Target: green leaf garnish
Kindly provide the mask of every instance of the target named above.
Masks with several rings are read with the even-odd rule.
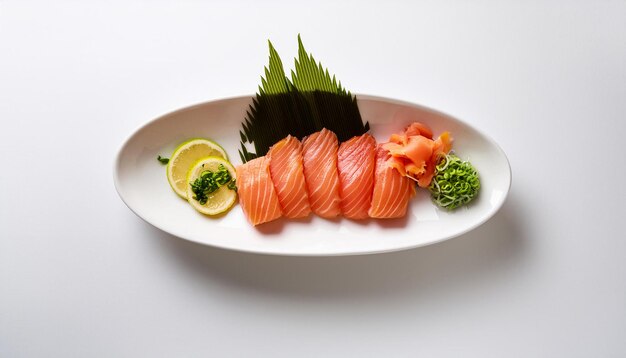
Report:
[[[477,171],[468,161],[462,161],[459,157],[454,154],[446,154],[441,157],[436,166],[435,174],[429,187],[433,201],[439,206],[448,210],[453,210],[468,203],[475,198],[479,191],[480,187],[480,183]]]
[[[169,163],[169,158],[164,158],[159,155],[158,156],[157,160],[162,164],[164,165]]]
[[[298,35],[298,59],[295,60],[295,72],[291,71],[293,85],[301,91],[320,91],[346,95],[350,94],[346,90],[342,88],[341,83],[337,81],[334,75],[331,77],[328,70],[323,68],[321,62],[317,63],[311,54],[307,53],[302,43],[300,35]]]
[[[269,59],[269,68],[265,66],[265,78],[261,77],[262,86],[259,86],[259,94],[272,94],[285,93],[288,91],[289,85],[285,75],[281,59],[270,41],[268,40],[270,54]]]
[[[304,49],[300,36],[298,36],[299,47],[298,57],[295,61],[295,71],[291,72],[293,82],[286,77],[279,55],[269,40],[269,66],[265,68],[265,77],[261,77],[261,85],[257,94],[248,110],[240,132],[240,158],[244,163],[259,156],[265,155],[273,144],[290,134],[299,139],[325,128],[334,132],[340,141],[346,141],[352,137],[363,134],[369,130],[369,123],[363,124],[355,97],[343,88],[338,80],[333,76]],[[246,143],[254,144],[254,153],[247,148]]]
[[[202,172],[198,178],[194,182],[190,183],[191,189],[194,194],[193,199],[197,200],[202,205],[206,204],[209,195],[225,185],[231,190],[236,190],[235,183],[231,176],[229,171],[221,164],[220,164],[216,173],[208,170]]]

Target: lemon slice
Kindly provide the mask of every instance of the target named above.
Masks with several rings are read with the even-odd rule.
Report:
[[[227,211],[237,201],[237,194],[235,190],[228,188],[227,184],[221,186],[212,193],[207,194],[207,198],[204,204],[194,198],[195,195],[192,188],[191,183],[193,183],[206,171],[210,171],[214,173],[218,173],[222,165],[229,173],[232,180],[236,179],[236,173],[235,169],[229,162],[222,158],[213,156],[201,159],[190,169],[187,180],[187,189],[186,193],[189,203],[198,211],[207,215],[216,215]]]
[[[187,189],[188,185],[187,178],[190,169],[199,159],[211,156],[221,157],[227,160],[227,155],[223,148],[216,143],[207,139],[198,138],[191,139],[183,143],[176,148],[169,161],[167,167],[167,175],[168,181],[173,190],[180,196],[187,199]]]

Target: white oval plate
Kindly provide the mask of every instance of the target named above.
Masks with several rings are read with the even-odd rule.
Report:
[[[461,158],[470,160],[479,172],[482,186],[479,196],[469,206],[450,213],[440,210],[432,203],[426,190],[418,188],[418,195],[412,200],[407,216],[403,219],[352,221],[346,219],[326,220],[315,216],[299,221],[282,219],[255,228],[248,223],[239,205],[235,206],[228,214],[218,218],[210,218],[196,212],[189,204],[174,193],[167,182],[165,168],[157,160],[158,154],[168,158],[179,143],[191,137],[207,137],[223,145],[234,165],[241,164],[238,153],[241,123],[253,97],[248,96],[212,101],[181,109],[158,118],[139,128],[124,144],[118,153],[114,168],[114,181],[119,195],[129,208],[145,221],[170,234],[199,243],[227,249],[266,254],[319,256],[376,253],[407,249],[434,243],[455,237],[477,227],[493,216],[503,203],[508,193],[511,181],[510,166],[504,153],[494,141],[470,126],[448,115],[414,104],[372,96],[358,95],[358,104],[364,121],[369,121],[372,133],[378,141],[386,141],[391,133],[399,132],[410,122],[419,121],[429,125],[436,135],[447,129],[454,137],[453,149]]]

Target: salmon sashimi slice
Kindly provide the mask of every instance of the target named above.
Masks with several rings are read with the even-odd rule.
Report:
[[[415,183],[409,178],[400,174],[393,166],[388,165],[388,161],[395,161],[396,159],[392,157],[388,150],[384,149],[382,144],[378,144],[376,152],[376,162],[374,180],[374,186],[371,204],[369,211],[369,216],[373,218],[397,218],[405,216],[410,198],[415,194]]]
[[[333,218],[339,216],[341,212],[339,189],[339,179],[337,171],[337,163],[338,141],[337,137],[334,132],[325,128],[322,130],[303,138],[302,147],[304,174],[308,192],[310,206],[313,212],[318,215],[325,218]]]
[[[369,217],[368,212],[371,202],[372,192],[374,184],[375,151],[376,145],[375,139],[369,134],[354,137],[341,144],[338,150],[337,161],[337,165],[340,183],[340,187],[341,209],[344,216],[351,219],[364,219]]]
[[[280,218],[282,214],[280,204],[274,188],[270,173],[270,159],[264,156],[252,160],[236,168],[237,180],[237,190],[240,204],[246,217],[252,225],[257,225]]]
[[[270,159],[270,173],[280,204],[284,216],[290,218],[302,218],[308,216],[311,211],[303,168],[302,145],[298,139],[290,135],[272,146],[267,155]]]

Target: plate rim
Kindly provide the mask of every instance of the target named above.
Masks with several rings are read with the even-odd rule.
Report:
[[[461,119],[442,111],[413,102],[383,96],[354,93],[353,95],[358,99],[381,101],[389,103],[415,107],[440,115],[469,127],[477,132],[488,141],[490,145],[496,149],[505,161],[507,169],[507,175],[506,188],[502,200],[495,206],[482,218],[458,233],[427,242],[378,250],[339,252],[334,253],[312,252],[275,252],[243,248],[204,242],[190,238],[177,235],[167,230],[160,225],[149,221],[131,207],[122,194],[119,175],[122,154],[133,138],[140,132],[154,123],[177,113],[189,110],[209,104],[235,100],[252,99],[256,94],[229,96],[212,100],[208,100],[175,109],[158,116],[140,125],[132,131],[118,147],[113,163],[113,180],[116,191],[123,203],[137,216],[150,225],[172,236],[197,244],[225,250],[251,254],[258,254],[271,256],[314,257],[360,256],[403,251],[431,245],[457,238],[477,228],[492,218],[501,208],[507,200],[512,183],[512,170],[509,159],[500,145],[487,134]]]

